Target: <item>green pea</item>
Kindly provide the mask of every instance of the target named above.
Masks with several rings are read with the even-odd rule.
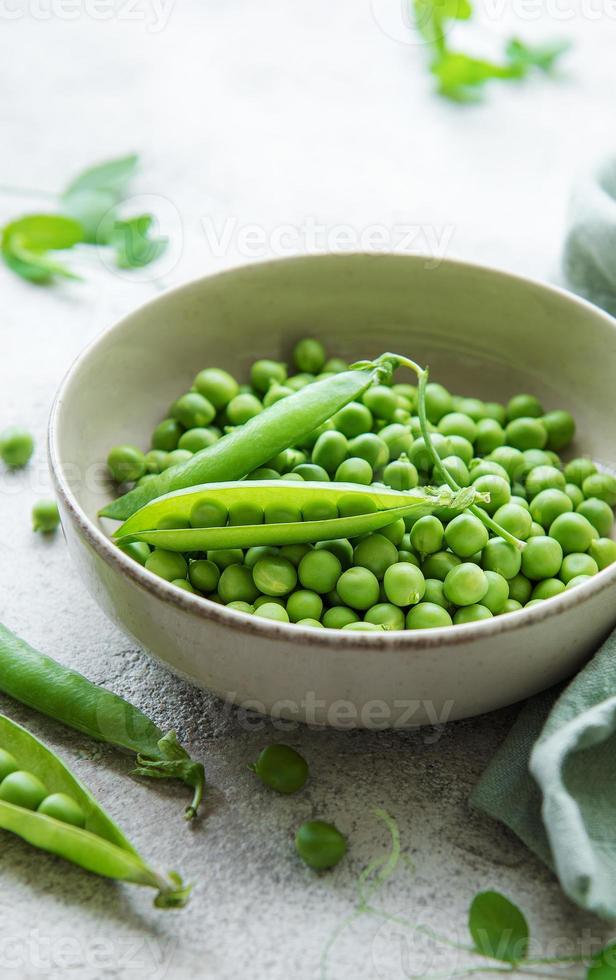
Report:
[[[111,449],[107,458],[107,467],[113,479],[119,483],[136,481],[146,473],[146,465],[144,453],[135,446],[121,445]]]
[[[312,451],[312,463],[322,468],[330,474],[334,473],[340,465],[346,458],[349,450],[349,444],[347,438],[343,433],[336,430],[332,430],[321,433],[316,442]]]
[[[319,620],[312,618],[305,618],[298,621],[296,625],[308,627],[313,628],[324,629],[323,624]]]
[[[572,440],[575,434],[575,422],[572,416],[567,411],[561,410],[556,410],[543,415],[541,420],[546,428],[548,435],[548,448],[557,452],[567,447]]]
[[[184,430],[180,423],[174,418],[167,418],[162,421],[154,430],[151,441],[152,448],[166,453],[176,449],[178,446],[179,440]]]
[[[447,438],[450,445],[452,454],[456,456],[462,460],[464,464],[468,467],[474,456],[473,444],[466,438],[462,436],[454,434],[449,434]]]
[[[383,581],[384,592],[388,600],[396,606],[403,606],[414,605],[420,602],[425,593],[425,579],[420,569],[412,564],[404,562],[396,562],[386,570]]]
[[[494,537],[489,540],[482,551],[481,562],[483,569],[497,572],[502,575],[505,579],[510,580],[519,573],[522,561],[522,556],[520,552],[514,545],[510,544],[500,537]],[[527,542],[525,550],[529,546]]]
[[[489,537],[487,529],[480,519],[469,513],[462,513],[453,519],[447,526],[445,530],[445,540],[452,552],[460,558],[468,558],[485,547]]]
[[[292,355],[293,361],[299,371],[317,374],[324,369],[326,358],[326,353],[323,345],[319,340],[312,338],[303,338],[295,345]]]
[[[593,526],[601,537],[609,537],[614,523],[614,515],[610,506],[605,501],[591,497],[583,501],[576,508],[576,512],[585,517]]]
[[[392,423],[380,430],[379,436],[386,444],[389,450],[390,460],[398,459],[404,453],[407,457],[413,443],[413,436],[407,427],[400,423]]]
[[[34,506],[32,510],[32,524],[34,532],[50,533],[56,530],[60,522],[60,517],[58,507],[55,501],[51,500],[40,500]]]
[[[392,421],[397,408],[399,407],[397,395],[390,387],[377,384],[368,389],[362,396],[362,402],[370,411],[373,417],[388,421]]]
[[[194,528],[224,527],[227,523],[228,513],[227,508],[219,501],[214,497],[205,495],[198,498],[191,508],[190,515],[190,526]]]
[[[293,544],[291,545],[286,545],[280,548],[279,551],[280,556],[290,561],[297,568],[305,555],[312,550],[311,546],[307,544]]]
[[[380,469],[388,463],[389,459],[389,449],[386,443],[377,435],[371,432],[366,432],[350,440],[348,444],[348,450],[351,457],[358,457],[367,461],[373,469]]]
[[[419,603],[411,608],[408,612],[406,618],[406,627],[411,630],[416,629],[426,629],[439,628],[453,625],[452,619],[448,611],[440,605],[427,601]]]
[[[489,584],[485,573],[478,565],[468,562],[463,562],[450,571],[444,581],[444,594],[448,601],[457,606],[464,606],[478,603],[487,593]]]
[[[323,601],[320,595],[312,590],[301,589],[292,593],[287,600],[286,608],[291,622],[297,622],[303,619],[314,619],[319,620],[321,616],[323,608]]]
[[[410,533],[410,541],[414,549],[419,553],[423,555],[433,554],[441,550],[444,534],[444,529],[440,520],[436,517],[432,515],[428,515],[421,518],[414,523]]]
[[[532,395],[526,394],[518,394],[509,401],[506,407],[506,415],[508,421],[521,418],[538,418],[544,414],[543,408],[537,398]]]
[[[474,479],[471,472],[472,482],[478,492],[489,494],[490,498],[489,502],[482,503],[481,506],[489,514],[493,514],[501,507],[510,501],[511,493],[509,482],[505,479],[499,476],[491,475],[480,476]]]
[[[144,459],[146,468],[146,475],[151,474],[158,474],[164,470],[167,458],[167,452],[163,450],[151,449],[144,455]]]
[[[381,533],[375,532],[362,539],[355,547],[353,553],[353,561],[355,565],[369,569],[378,579],[382,579],[387,569],[398,561],[398,550],[394,543]]]
[[[423,600],[425,602],[438,605],[446,609],[450,609],[450,604],[445,596],[443,582],[437,579],[431,579],[425,579],[425,590]]]
[[[119,549],[121,550],[130,557],[142,565],[144,565],[151,552],[150,546],[144,542],[127,542],[118,544]]]
[[[188,579],[184,578],[178,578],[171,581],[171,584],[184,591],[191,593],[195,593],[196,591],[192,584]]]
[[[307,762],[297,751],[285,744],[271,744],[262,750],[254,764],[249,767],[258,777],[263,784],[280,793],[285,794],[295,793],[303,787],[307,781],[309,774]]]
[[[178,444],[178,448],[187,450],[193,454],[211,446],[218,441],[219,437],[211,428],[197,427],[188,430],[181,435]]]
[[[473,444],[477,436],[477,424],[471,417],[466,414],[456,411],[447,414],[440,419],[438,423],[438,430],[442,435],[449,436],[461,436]]]
[[[563,559],[559,576],[566,585],[571,579],[581,575],[590,576],[597,574],[599,570],[597,562],[591,555],[583,553],[569,553]]]
[[[522,608],[522,604],[518,601],[514,599],[509,598],[506,602],[501,614],[508,613],[517,611]]]
[[[166,470],[174,466],[187,461],[191,458],[193,454],[187,450],[178,448],[167,453],[164,461],[161,465],[163,470]]]
[[[352,483],[356,483],[368,486],[372,483],[373,477],[373,470],[369,463],[365,460],[359,457],[351,457],[342,462],[336,471],[334,478],[336,482]]]
[[[263,406],[266,408],[288,397],[293,394],[294,389],[286,385],[281,385],[273,381],[263,397]]]
[[[257,525],[263,523],[264,519],[264,513],[261,506],[250,501],[237,501],[229,504],[228,521],[231,526]]]
[[[60,792],[49,795],[45,798],[38,807],[38,812],[44,815],[65,823],[79,827],[84,827],[86,822],[85,815],[82,809],[76,801],[66,794]]]
[[[485,402],[483,406],[484,418],[489,419],[493,419],[499,423],[503,428],[506,422],[506,412],[505,408],[502,404],[495,402]]]
[[[242,425],[259,414],[263,411],[263,405],[256,396],[250,393],[240,393],[233,398],[226,407],[226,413],[230,424],[235,426]]]
[[[265,505],[264,511],[265,524],[286,523],[295,523],[301,521],[302,517],[302,513],[299,508],[293,506],[282,502],[272,502]]]
[[[531,531],[529,537],[542,536],[545,534],[545,530],[543,526],[534,520],[531,526]]]
[[[397,520],[389,524],[382,528],[379,533],[393,543],[399,549],[405,535],[405,526],[404,519],[400,518]]]
[[[0,783],[12,772],[18,771],[19,767],[17,762],[13,755],[0,747]]]
[[[504,610],[505,604],[509,596],[509,585],[506,579],[498,573],[489,570],[484,573],[488,581],[488,589],[481,600],[481,604],[487,608],[494,615],[498,615]]]
[[[251,481],[271,481],[280,479],[280,474],[275,470],[269,467],[259,467],[247,474],[246,480]]]
[[[252,604],[259,594],[259,590],[255,584],[251,568],[238,564],[228,566],[222,571],[218,584],[218,593],[223,602],[241,601]]]
[[[529,579],[520,573],[508,580],[509,592],[509,598],[518,601],[522,607],[531,597],[533,586]]]
[[[211,549],[206,552],[206,556],[207,560],[212,561],[222,570],[230,565],[243,563],[243,551],[240,549]]]
[[[350,402],[336,413],[333,418],[334,425],[340,431],[349,439],[370,431],[372,429],[373,421],[372,413],[365,405],[359,402]]]
[[[566,483],[565,476],[560,470],[553,466],[536,466],[527,474],[525,485],[528,497],[531,499],[543,490],[552,489],[564,490]]]
[[[188,568],[186,560],[181,554],[163,549],[155,548],[147,558],[145,562],[145,568],[154,574],[170,582],[174,579],[185,578],[187,573]]]
[[[330,629],[341,629],[345,626],[359,621],[359,616],[351,609],[341,605],[328,608],[323,614],[322,619],[323,626]]]
[[[279,553],[279,549],[271,546],[255,546],[247,549],[244,559],[244,563],[250,568],[253,568],[257,561],[264,557],[273,556],[277,556]]]
[[[266,359],[262,359],[255,362],[251,367],[250,376],[252,387],[259,393],[264,394],[268,389],[273,381],[282,385],[287,377],[287,371],[284,363]]]
[[[198,392],[192,391],[182,396],[175,402],[171,408],[170,414],[175,418],[187,429],[206,427],[213,421],[217,411],[210,401]]]
[[[309,372],[302,372],[287,378],[285,382],[285,387],[287,387],[293,391],[298,391],[315,381],[315,375]]]
[[[286,605],[285,600],[279,597],[271,597],[264,595],[257,598],[253,604],[255,611],[265,605],[276,605],[282,608],[286,612]],[[287,618],[288,620],[288,613]]]
[[[593,526],[581,513],[563,513],[556,518],[550,526],[549,533],[550,537],[555,539],[561,546],[564,554],[575,552],[586,552],[597,533]]]
[[[335,588],[341,572],[342,567],[339,558],[332,552],[325,550],[318,550],[314,549],[306,554],[300,562],[298,569],[298,578],[303,588],[322,594],[328,593]]]
[[[490,459],[474,459],[471,463],[469,471],[471,479],[473,482],[477,479],[484,476],[497,476],[509,485],[510,480],[506,470],[502,465]]]
[[[579,457],[566,464],[564,472],[567,481],[581,488],[586,478],[597,473],[597,467],[591,459],[583,457]]]
[[[445,457],[441,462],[444,468],[455,481],[461,486],[467,486],[470,482],[470,476],[468,468],[462,459],[454,455]]]
[[[459,609],[455,613],[453,619],[454,625],[458,625],[476,622],[492,618],[493,614],[484,604],[475,603]]]
[[[532,524],[532,518],[527,506],[522,506],[521,505],[510,502],[500,507],[494,514],[494,520],[503,528],[516,537],[521,540],[526,540],[529,536]]]
[[[539,418],[527,417],[517,417],[508,423],[505,432],[507,444],[513,447],[521,450],[536,449],[543,449],[547,442],[547,430]]]
[[[318,542],[315,545],[315,550],[326,550],[332,553],[339,559],[342,569],[349,568],[353,561],[353,547],[348,539],[342,538]]]
[[[605,537],[600,537],[592,541],[589,550],[589,554],[596,561],[599,571],[616,561],[616,541]]]
[[[569,580],[569,581],[566,585],[565,589],[568,590],[584,583],[591,580],[593,576],[583,575],[579,575]]]
[[[385,484],[393,489],[401,491],[405,491],[416,488],[419,482],[419,476],[416,468],[408,459],[405,453],[402,453],[397,460],[394,460],[386,465],[383,474],[383,480]]]
[[[530,608],[540,604],[546,600],[536,599],[531,599],[530,601],[525,604],[525,608]]]
[[[301,859],[310,867],[315,870],[324,870],[336,866],[346,853],[347,847],[345,838],[335,826],[320,820],[308,820],[300,826],[295,837],[295,848]]]
[[[559,594],[565,590],[565,582],[556,578],[547,578],[537,583],[532,592],[532,599],[538,599],[545,600],[553,597]]]
[[[373,605],[365,614],[364,621],[378,626],[382,626],[387,630],[403,630],[405,627],[405,616],[401,609],[397,606],[390,603],[383,602]]]
[[[293,564],[285,558],[278,556],[262,558],[255,564],[252,572],[255,585],[261,593],[270,596],[281,596],[286,595],[293,590],[297,582],[297,572]]]
[[[422,562],[422,571],[426,579],[432,578],[444,581],[450,570],[461,563],[461,559],[457,556],[450,552],[442,551],[431,555]]]
[[[30,810],[36,810],[47,795],[47,791],[44,785],[34,774],[21,770],[16,770],[8,774],[0,784],[0,800]]]
[[[330,478],[326,470],[322,467],[313,463],[302,463],[293,468],[293,473],[299,474],[305,481],[312,482],[329,482]]]
[[[323,369],[331,373],[340,373],[348,370],[348,364],[344,359],[337,357],[332,357],[326,361]]]
[[[476,422],[485,417],[485,406],[482,400],[477,398],[463,397],[456,402],[455,410],[463,414],[467,415]]]
[[[422,435],[415,440],[408,452],[408,458],[420,472],[429,473],[433,467],[433,456]],[[451,455],[451,447],[448,438],[437,432],[431,436],[432,446],[441,460]]]
[[[484,418],[477,423],[477,432],[475,442],[475,448],[476,452],[482,455],[487,455],[497,448],[505,444],[505,432],[501,425],[493,419],[489,418]]]
[[[546,489],[539,492],[533,499],[530,506],[530,513],[534,521],[535,521],[543,527],[549,527],[561,514],[565,514],[573,510],[573,505],[569,497],[565,491],[557,489]]]
[[[0,457],[9,468],[19,468],[23,467],[28,463],[34,452],[34,439],[28,431],[22,428],[16,427],[11,427],[4,430],[0,433]]]
[[[521,565],[523,574],[529,579],[535,581],[547,578],[557,577],[562,563],[563,551],[559,542],[552,537],[542,536],[537,536],[529,538],[521,557]]]
[[[285,608],[277,603],[270,601],[262,604],[257,607],[255,605],[255,611],[254,615],[257,617],[279,622],[288,623],[290,622],[288,615]]]
[[[520,450],[510,446],[504,445],[493,450],[489,455],[488,460],[501,466],[505,471],[510,480],[516,480],[523,472],[525,464],[524,455]]]
[[[356,609],[365,610],[376,604],[379,599],[380,588],[378,579],[370,570],[364,567],[357,566],[348,569],[341,574],[336,585],[336,589],[344,605]],[[320,554],[328,554],[324,552]]]
[[[220,368],[208,368],[201,371],[195,378],[194,385],[198,393],[208,400],[218,412],[225,407],[239,393],[239,385],[232,375]]]
[[[585,500],[584,495],[580,487],[572,483],[567,483],[565,487],[565,492],[572,502],[574,510]]]
[[[611,507],[616,506],[616,477],[607,473],[596,473],[590,475],[584,479],[582,486],[583,491],[586,498],[595,497],[605,502]]]
[[[239,600],[235,600],[227,603],[227,608],[232,609],[236,611],[241,612],[248,614],[253,614],[255,611],[255,605]]]

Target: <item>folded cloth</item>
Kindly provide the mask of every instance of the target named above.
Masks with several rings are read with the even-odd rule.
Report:
[[[530,849],[555,871],[565,892],[576,904],[606,919],[616,918],[616,630],[604,643],[594,657],[567,687],[547,692],[528,701],[521,711],[511,731],[487,768],[471,797],[472,804],[510,827]]]
[[[584,178],[580,180],[572,195],[569,219],[569,228],[564,248],[563,271],[568,284],[573,290],[616,316],[616,157],[600,164]]]

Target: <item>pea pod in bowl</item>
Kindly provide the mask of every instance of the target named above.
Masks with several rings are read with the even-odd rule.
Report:
[[[53,752],[24,728],[0,714],[0,828],[14,833],[35,847],[63,858],[86,870],[107,878],[155,888],[157,893],[153,903],[160,908],[180,908],[187,902],[190,889],[175,872],[164,875],[152,868],[134,848],[92,795]]]

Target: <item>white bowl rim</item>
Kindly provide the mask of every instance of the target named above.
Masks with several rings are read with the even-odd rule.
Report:
[[[303,262],[318,262],[359,257],[379,262],[391,258],[404,259],[414,264],[432,262],[429,256],[418,254],[346,252],[294,256],[237,266],[191,280],[170,289],[141,305],[101,332],[78,354],[62,380],[51,409],[48,430],[48,451],[50,471],[57,495],[88,543],[106,563],[131,579],[141,588],[162,601],[207,621],[211,620],[248,635],[257,634],[265,638],[291,640],[302,646],[330,646],[334,642],[342,648],[444,650],[474,641],[511,632],[556,616],[561,612],[575,608],[587,599],[604,591],[616,583],[616,562],[601,570],[587,582],[533,606],[472,623],[426,629],[371,632],[320,629],[278,622],[248,614],[179,589],[149,571],[121,551],[85,513],[69,486],[58,449],[59,414],[67,388],[83,363],[109,335],[122,330],[127,320],[166,299],[194,288],[205,281],[230,277],[245,269]],[[487,265],[452,258],[442,260],[442,264],[503,278],[524,287],[530,286],[562,298],[569,303],[602,318],[612,329],[616,329],[616,320],[600,308],[563,288]]]

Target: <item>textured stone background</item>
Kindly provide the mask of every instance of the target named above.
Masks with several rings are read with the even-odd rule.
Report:
[[[0,972],[3,978],[218,978],[398,980],[427,969],[439,972],[456,964],[444,949],[428,957],[405,927],[371,914],[355,920],[330,949],[325,972],[321,963],[329,939],[355,908],[357,876],[365,864],[387,850],[388,833],[373,811],[382,807],[398,822],[404,859],[374,902],[382,909],[463,936],[466,908],[475,890],[497,886],[517,900],[529,914],[540,955],[575,947],[601,932],[598,924],[569,906],[551,875],[507,832],[468,809],[467,794],[515,715],[515,709],[448,726],[443,733],[379,734],[298,729],[284,736],[310,760],[314,779],[298,798],[274,799],[245,769],[274,732],[264,720],[249,725],[215,699],[180,682],[152,663],[107,622],[81,586],[60,539],[45,541],[29,531],[30,504],[49,489],[43,452],[46,420],[55,389],[73,357],[96,333],[167,285],[246,260],[336,245],[334,230],[343,224],[357,246],[365,229],[381,224],[392,248],[417,225],[414,248],[477,259],[543,278],[556,277],[567,197],[574,174],[607,144],[612,126],[616,24],[607,4],[563,4],[537,18],[483,4],[473,42],[483,51],[493,35],[566,36],[575,40],[564,80],[493,89],[484,105],[472,108],[451,106],[432,97],[421,48],[403,27],[396,4],[378,0],[303,3],[181,0],[169,4],[61,5],[60,0],[18,0],[1,6],[2,184],[54,190],[87,163],[135,149],[144,156],[133,208],[152,206],[173,236],[173,249],[154,275],[125,277],[105,269],[97,257],[80,260],[85,282],[46,290],[24,284],[2,269],[1,426],[18,421],[37,433],[37,457],[27,472],[0,476],[0,616],[34,644],[144,707],[164,727],[173,726],[206,764],[210,788],[202,822],[190,829],[181,823],[182,790],[173,784],[144,784],[128,778],[129,761],[1,699],[1,708],[42,736],[68,760],[147,856],[165,868],[179,867],[196,885],[191,907],[179,914],[156,913],[146,892],[105,882],[33,851],[8,834],[1,839]],[[332,874],[317,878],[295,860],[291,844],[294,826],[308,815],[327,815],[350,835],[350,857]],[[0,220],[47,203],[1,190]],[[300,229],[309,220],[323,225],[331,237],[311,243]],[[248,224],[262,228],[265,244],[249,248],[240,233]]]

